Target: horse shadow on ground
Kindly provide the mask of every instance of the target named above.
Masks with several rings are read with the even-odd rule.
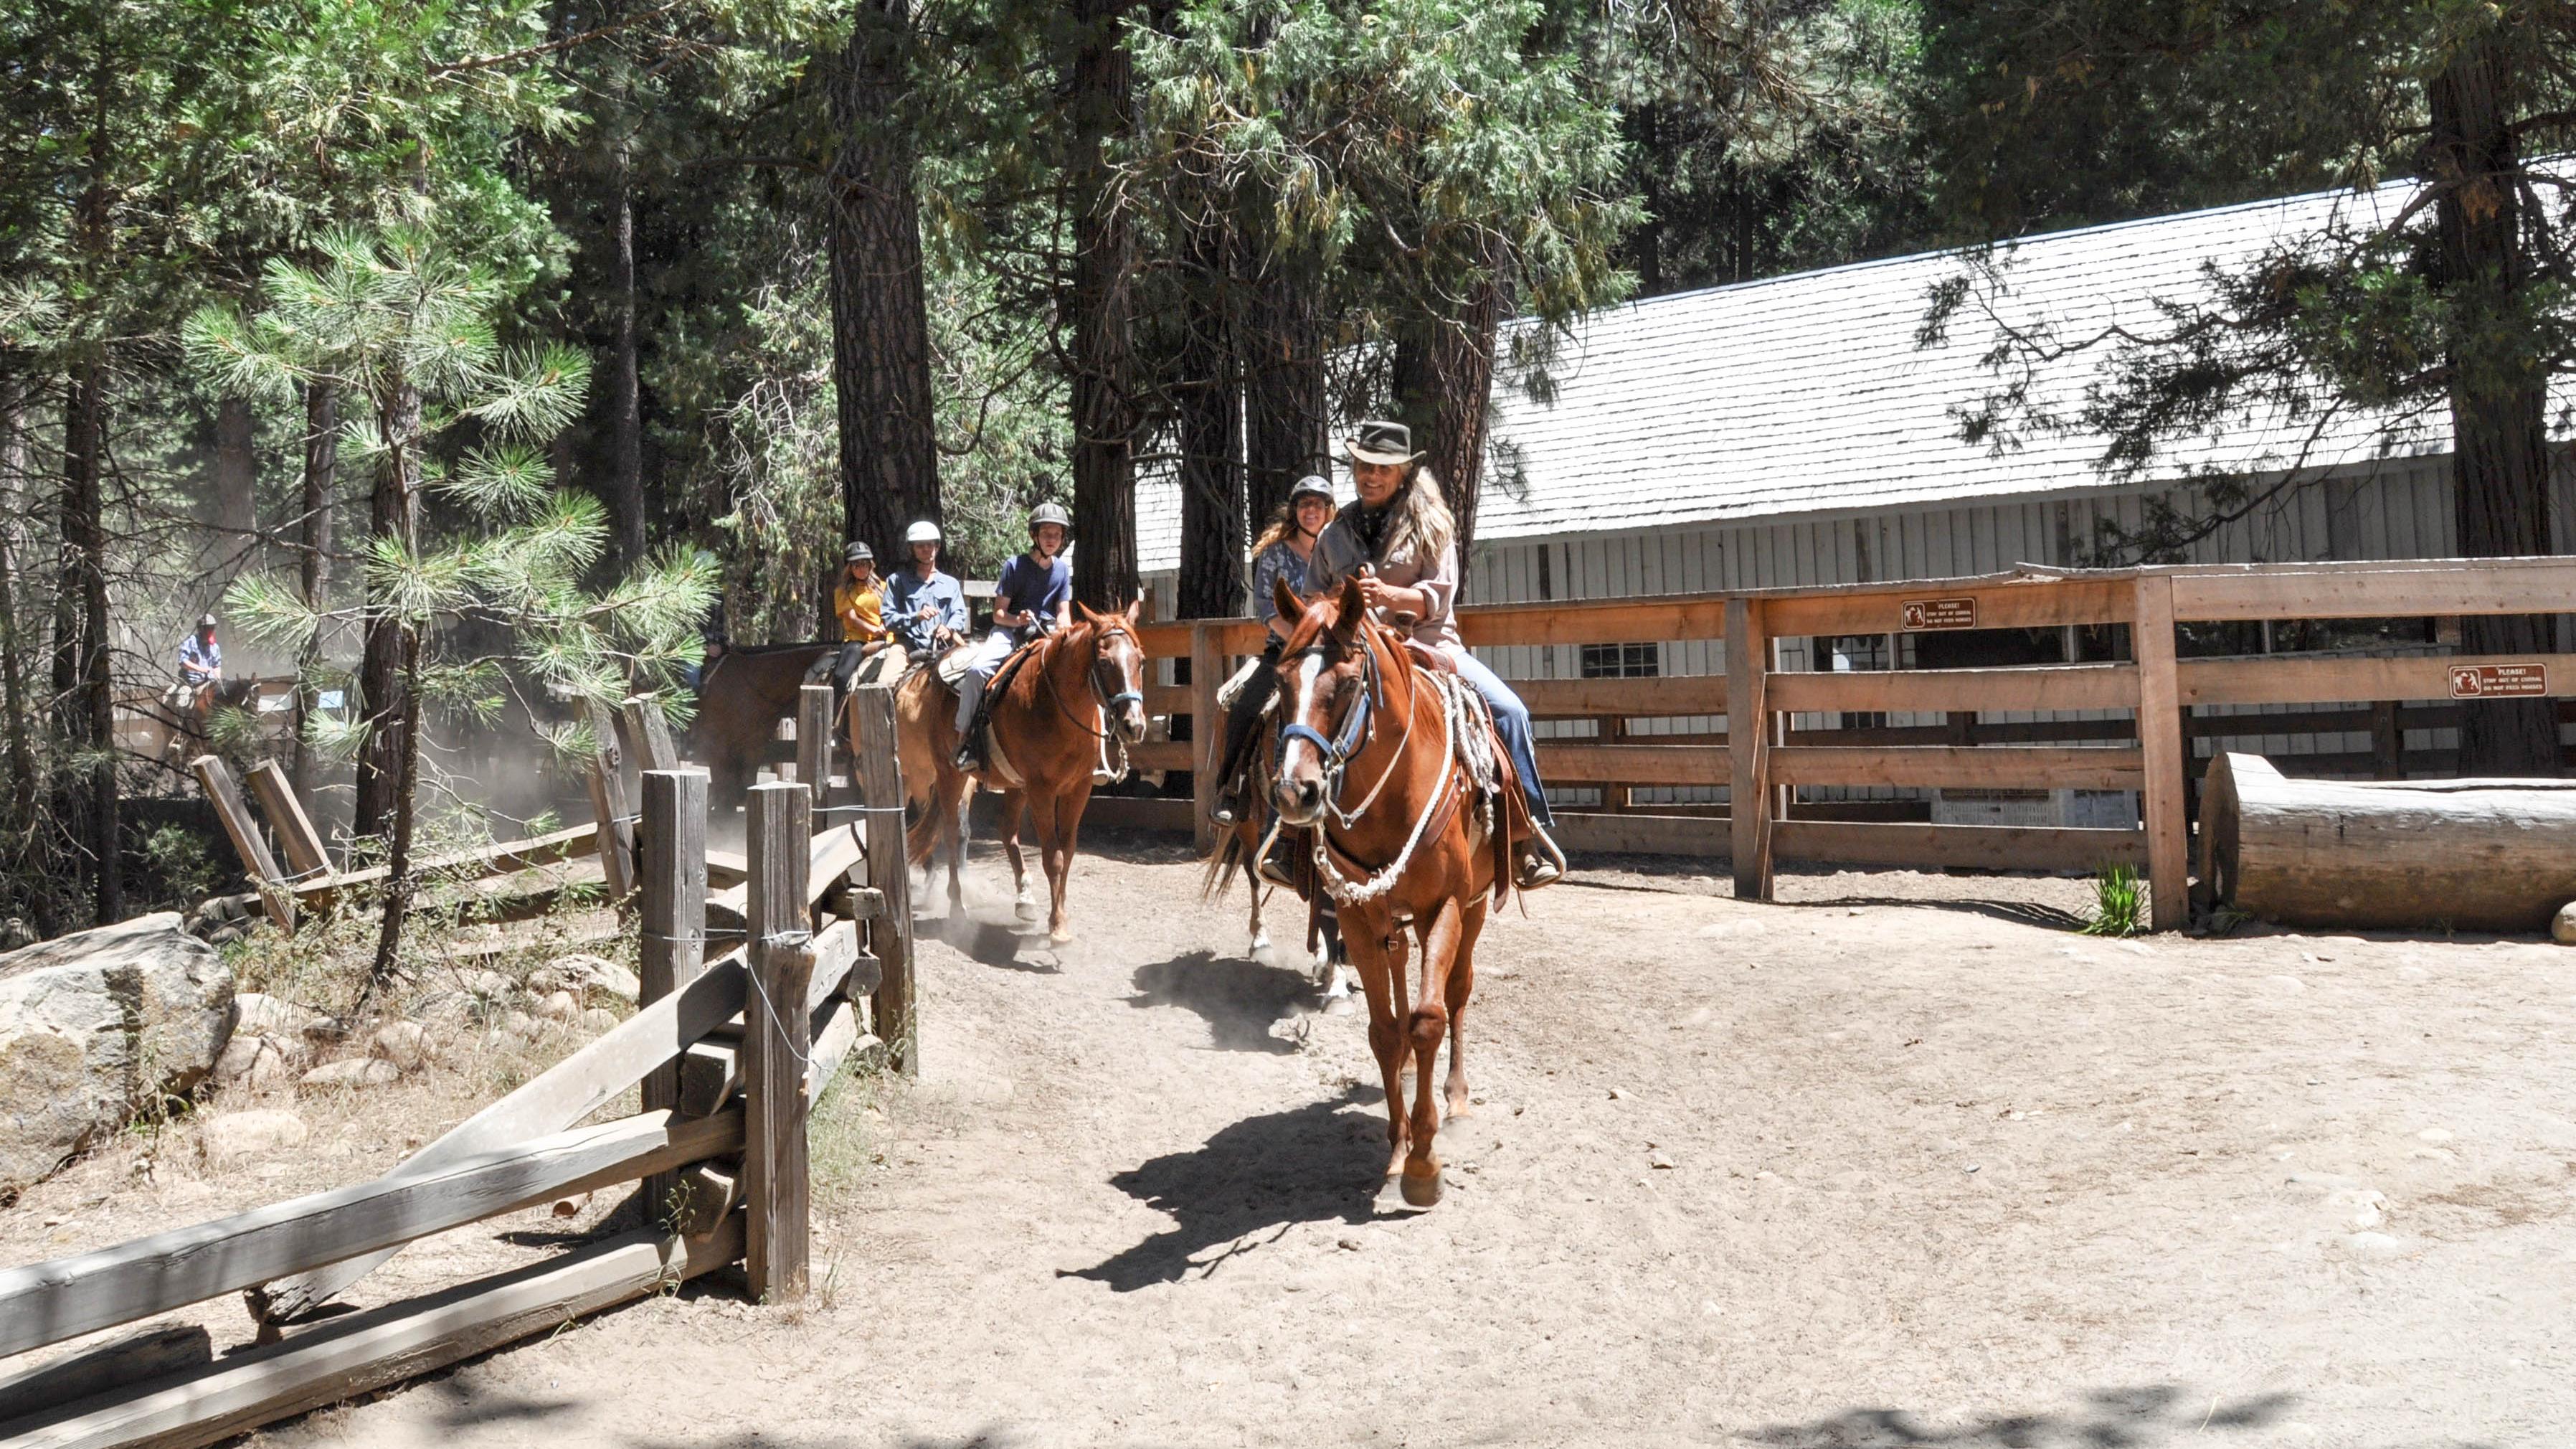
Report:
[[[1738,1432],[1742,1440],[1776,1449],[2128,1449],[2166,1443],[2182,1434],[2258,1430],[2275,1422],[2295,1401],[2295,1395],[2271,1393],[2231,1401],[2201,1396],[2173,1384],[2099,1390],[2085,1395],[2082,1407],[2069,1411],[1984,1416],[1950,1428],[1931,1428],[1900,1409],[1860,1408],[1804,1423],[1774,1425]]]
[[[1900,897],[1852,896],[1815,901],[1786,903],[1790,909],[1869,907],[1909,907],[1982,915],[2006,921],[2057,930],[2079,930],[2088,923],[2084,917],[2061,908],[2035,902],[1994,899],[1920,899]]]
[[[1130,1008],[1177,1006],[1195,1013],[1207,1023],[1215,1050],[1285,1055],[1298,1050],[1297,1043],[1272,1036],[1269,1029],[1299,1004],[1321,1005],[1318,993],[1303,972],[1246,959],[1217,957],[1212,951],[1202,950],[1137,968],[1132,979],[1135,994],[1126,999]]]
[[[1033,939],[1044,941],[1043,935],[1032,937],[1015,926],[974,920],[961,914],[925,921],[935,939],[945,942],[979,963],[996,968],[1035,974],[1061,974],[1061,964],[1052,958],[1036,961],[1020,959],[1019,951]]]
[[[1196,1149],[1159,1156],[1111,1178],[1111,1185],[1174,1219],[1174,1225],[1087,1269],[1059,1270],[1059,1276],[1092,1279],[1120,1293],[1212,1274],[1233,1256],[1274,1240],[1294,1224],[1337,1220],[1358,1225],[1374,1216],[1372,1194],[1382,1182],[1387,1156],[1384,1123],[1342,1111],[1367,1099],[1356,1090],[1340,1098],[1243,1119],[1222,1129]],[[1224,1251],[1203,1260],[1200,1255],[1221,1246]]]

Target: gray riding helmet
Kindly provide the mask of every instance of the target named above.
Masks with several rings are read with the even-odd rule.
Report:
[[[1062,505],[1052,502],[1039,504],[1032,512],[1027,525],[1032,532],[1041,525],[1052,523],[1064,528],[1069,536],[1072,531],[1072,520],[1069,513]]]
[[[1310,474],[1298,480],[1289,491],[1287,500],[1292,512],[1300,499],[1310,495],[1318,497],[1330,505],[1336,501],[1331,483],[1325,477]]]
[[[844,550],[844,565],[875,561],[871,546],[863,541],[851,541]]]

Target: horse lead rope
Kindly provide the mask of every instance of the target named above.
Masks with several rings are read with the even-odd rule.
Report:
[[[1366,904],[1388,893],[1409,863],[1433,819],[1443,813],[1438,807],[1455,783],[1455,729],[1444,691],[1440,714],[1443,722],[1441,789],[1427,808],[1418,813],[1414,828],[1396,859],[1356,884],[1330,861],[1326,830],[1319,827],[1314,833],[1312,854],[1320,882],[1339,904],[1348,908]],[[1399,738],[1397,757],[1401,759],[1403,739],[1408,739],[1422,676],[1417,671],[1414,688],[1409,689],[1405,734]],[[1376,799],[1376,789],[1357,811],[1346,815],[1333,807],[1346,829]],[[1392,761],[1379,780],[1381,788],[1394,769]]]

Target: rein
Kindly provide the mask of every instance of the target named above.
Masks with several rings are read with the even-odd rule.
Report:
[[[1424,685],[1418,677],[1407,687],[1404,728],[1397,737],[1388,763],[1357,808],[1345,812],[1338,802],[1348,765],[1374,738],[1370,703],[1384,688],[1371,631],[1362,635],[1363,680],[1360,692],[1331,739],[1297,721],[1281,727],[1277,749],[1301,739],[1315,746],[1324,764],[1326,779],[1326,813],[1345,832],[1362,820],[1403,761]],[[1319,880],[1341,906],[1358,906],[1387,893],[1401,876],[1435,820],[1444,823],[1450,818],[1449,797],[1456,784],[1454,722],[1444,701],[1439,707],[1443,726],[1442,767],[1434,800],[1417,814],[1411,833],[1393,860],[1356,881],[1330,858],[1335,851],[1359,864],[1346,849],[1331,844],[1329,826],[1314,831],[1312,853]],[[1299,653],[1321,658],[1320,642]]]

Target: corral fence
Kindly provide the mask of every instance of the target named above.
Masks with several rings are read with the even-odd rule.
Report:
[[[638,1012],[371,1182],[281,1202],[87,1253],[0,1272],[0,1360],[243,1291],[268,1340],[212,1359],[202,1336],[161,1330],[93,1347],[14,1375],[0,1362],[0,1441],[12,1446],[202,1445],[423,1373],[739,1262],[751,1297],[773,1303],[803,1297],[809,1280],[807,1111],[849,1056],[883,1050],[902,1071],[916,1068],[911,926],[892,691],[879,685],[854,696],[863,748],[851,771],[859,804],[833,807],[827,729],[810,733],[807,784],[769,781],[749,791],[747,847],[734,884],[710,891],[729,872],[705,848],[708,776],[679,768],[642,771],[640,811],[611,819],[634,844],[619,904],[642,918]],[[623,1182],[638,1183],[645,1226],[442,1291],[308,1324],[297,1322],[413,1240]],[[640,1086],[641,1111],[601,1123],[588,1119]],[[226,823],[247,828],[237,793]],[[817,810],[847,818],[817,830]]]
[[[2313,769],[2371,774],[2448,773],[2448,756],[2406,747],[2409,733],[2455,727],[2465,700],[2576,696],[2576,655],[2466,656],[2455,651],[2459,616],[2576,613],[2576,559],[2547,557],[2069,570],[2025,566],[2003,575],[1596,601],[1468,606],[1457,617],[1466,642],[1481,649],[1722,640],[1721,668],[1708,674],[1638,678],[1513,678],[1536,719],[1596,721],[1593,738],[1540,740],[1540,765],[1551,786],[1600,785],[1610,809],[1566,818],[1569,848],[1726,856],[1741,896],[1769,898],[1779,862],[1924,868],[2085,869],[2124,863],[2145,870],[2159,929],[2182,924],[2188,897],[2191,784],[2225,738],[2364,734],[2370,750],[2289,757]],[[1139,768],[1195,771],[1194,801],[1094,802],[1106,822],[1207,831],[1208,755],[1222,742],[1216,688],[1242,658],[1261,649],[1264,628],[1250,619],[1152,623],[1141,632],[1148,656],[1190,663],[1145,691],[1165,735],[1131,752]],[[1784,669],[1783,641],[2001,634],[2061,638],[2056,662],[1942,668]],[[1891,802],[1852,798],[1907,790],[2013,795],[2064,790],[2113,799],[2125,820],[2084,825],[1951,823],[1894,818]],[[2177,640],[2196,626],[2235,625],[2268,640],[2275,624],[2407,620],[2422,640],[2337,651],[2186,657]],[[1635,787],[1724,787],[1724,810],[1621,811]],[[1631,723],[1681,723],[1678,733],[1630,734]],[[1943,715],[1936,724],[1891,724],[1906,713]],[[1806,660],[1830,663],[1836,650],[1808,647]]]

